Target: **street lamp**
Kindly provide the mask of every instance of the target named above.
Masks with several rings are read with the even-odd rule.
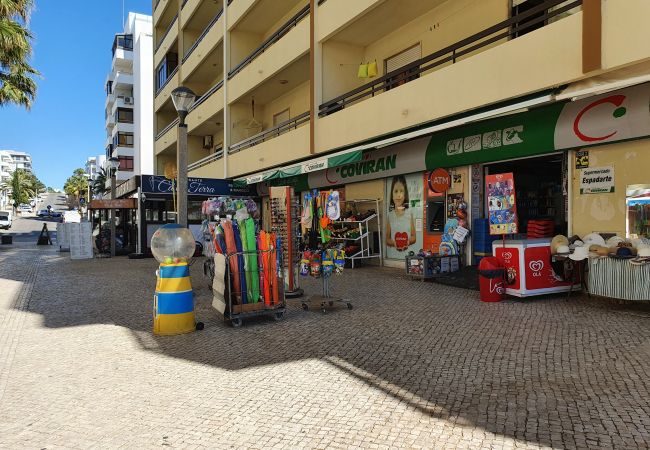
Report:
[[[89,206],[91,199],[91,185],[92,177],[89,173],[85,173],[83,174],[87,181],[87,187],[86,208],[87,218],[90,222],[90,211]]]
[[[111,200],[115,200],[116,190],[116,175],[119,165],[119,159],[115,157],[107,158],[106,164],[108,169],[110,173],[111,181]],[[115,219],[115,209],[111,207],[109,210],[110,212],[110,231],[111,235],[110,248],[110,252],[111,257],[114,257],[116,252]]]
[[[187,192],[188,188],[187,171],[188,160],[187,137],[187,127],[185,119],[196,98],[195,94],[191,89],[181,86],[179,86],[171,92],[172,100],[179,117],[177,149],[177,186],[178,198],[177,209],[177,223],[184,227],[187,227]]]

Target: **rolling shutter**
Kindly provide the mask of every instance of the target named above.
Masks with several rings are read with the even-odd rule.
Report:
[[[385,60],[385,73],[389,73],[417,60],[421,58],[421,44],[419,43],[412,47],[401,52],[400,53]]]

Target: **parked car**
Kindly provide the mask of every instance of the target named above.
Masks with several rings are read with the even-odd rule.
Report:
[[[10,211],[0,211],[0,228],[2,228],[6,230],[10,229],[12,225],[12,212]]]
[[[27,204],[21,204],[20,206],[19,204],[18,211],[21,213],[32,213],[33,211],[31,206]]]
[[[37,214],[38,217],[46,217],[50,216],[50,212],[46,209],[41,209],[43,210],[39,210]]]
[[[62,216],[62,212],[52,211],[49,213],[50,217],[57,218],[61,218]]]

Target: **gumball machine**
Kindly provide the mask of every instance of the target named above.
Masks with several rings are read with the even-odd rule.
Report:
[[[173,335],[186,333],[202,328],[202,324],[195,321],[193,292],[191,284],[188,261],[195,251],[195,240],[190,230],[177,224],[167,224],[158,229],[152,236],[151,245],[152,254],[160,264],[156,273],[157,277],[156,289],[154,299],[154,334],[161,335]]]

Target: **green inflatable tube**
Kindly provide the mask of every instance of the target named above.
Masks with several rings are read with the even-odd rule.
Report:
[[[254,303],[259,302],[260,293],[259,280],[257,249],[257,241],[255,231],[255,221],[251,218],[249,218],[244,221],[244,226],[241,228],[246,230],[246,251],[252,252],[246,256],[247,276],[250,275],[250,287],[249,302]]]

